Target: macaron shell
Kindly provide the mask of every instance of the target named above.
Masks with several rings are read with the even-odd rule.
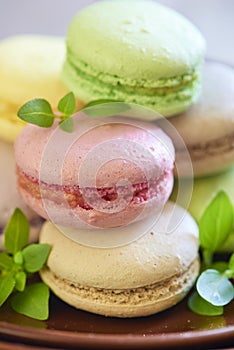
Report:
[[[164,206],[172,190],[173,184],[174,148],[169,138],[156,126],[143,123],[136,126],[130,121],[125,123],[110,121],[107,117],[102,124],[96,119],[91,119],[82,114],[81,119],[75,120],[75,127],[72,134],[64,133],[55,123],[53,127],[47,130],[31,125],[27,125],[15,142],[15,152],[19,190],[26,203],[46,219],[63,226],[71,226],[75,228],[104,228],[122,226],[143,218],[147,215],[154,214]],[[97,190],[101,190],[103,194],[97,194]],[[110,191],[113,196],[107,198]],[[81,132],[84,126],[86,131]]]
[[[203,37],[196,27],[182,16],[171,9],[151,1],[134,1],[134,7],[132,1],[102,1],[90,6],[78,13],[69,26],[67,34],[68,55],[72,56],[73,63],[77,59],[84,62],[97,70],[131,80],[145,80],[146,85],[149,80],[175,77],[189,72],[201,63],[205,50],[205,42]]]
[[[141,238],[127,245],[120,247],[108,249],[99,249],[80,245],[64,236],[52,223],[48,222],[44,225],[40,235],[40,242],[50,244],[52,248],[47,264],[48,268],[60,279],[64,279],[68,281],[82,285],[84,287],[91,287],[109,289],[129,289],[142,287],[165,281],[173,276],[183,274],[197,257],[198,247],[198,229],[196,223],[188,213],[180,207],[174,207],[172,203],[168,202],[165,207],[163,213],[153,228],[148,228],[149,231]],[[170,222],[173,228],[170,234],[166,233]],[[171,215],[175,209],[173,219]]]
[[[42,279],[51,289],[57,296],[70,305],[83,310],[102,315],[116,317],[127,318],[147,316],[160,312],[173,306],[183,299],[189,291],[196,280],[199,270],[199,261],[197,259],[182,276],[178,276],[168,280],[164,283],[137,289],[120,291],[109,290],[103,290],[92,288],[83,288],[80,286],[58,278],[48,269],[44,269],[39,273]]]
[[[202,176],[217,173],[231,166],[234,162],[234,148],[233,144],[234,134],[234,98],[234,69],[222,63],[207,61],[203,70],[203,90],[200,99],[193,107],[183,114],[170,118],[170,122],[176,129],[184,141],[191,156],[195,176]],[[175,143],[177,162],[183,165],[184,159],[183,150],[177,148],[176,141]],[[186,177],[186,164],[184,164],[184,174]],[[172,139],[173,141],[173,135],[170,135]]]
[[[1,99],[19,106],[29,100],[38,97],[48,99],[53,106],[57,104],[59,99],[69,91],[64,85],[60,78],[61,68],[65,58],[65,42],[64,38],[60,37],[33,35],[23,35],[19,36],[10,37],[0,42],[0,97]]]
[[[47,129],[38,127],[33,125],[27,125],[16,140],[14,147],[15,149],[15,157],[17,166],[26,174],[49,184],[58,184],[62,181],[63,185],[72,185],[77,184],[79,171],[82,165],[86,160],[87,155],[93,152],[94,156],[100,159],[100,169],[95,169],[92,162],[88,162],[86,173],[87,181],[91,180],[88,187],[93,185],[92,180],[92,175],[95,176],[95,185],[100,186],[107,187],[115,185],[121,179],[128,179],[132,184],[136,184],[156,178],[158,173],[163,174],[163,171],[172,171],[174,164],[174,147],[169,137],[160,129],[156,125],[148,123],[140,122],[135,123],[131,120],[126,119],[122,122],[114,118],[96,119],[92,119],[85,114],[80,113],[74,118],[75,124],[74,130],[72,134],[65,133],[58,126],[58,122],[55,122],[53,126]],[[52,152],[53,160],[53,164],[45,164],[44,155],[45,151]],[[62,180],[58,174],[57,163],[62,160],[61,168],[62,174]],[[151,167],[153,158],[155,167]],[[139,149],[140,154],[136,153]],[[120,179],[121,172],[122,178]]]

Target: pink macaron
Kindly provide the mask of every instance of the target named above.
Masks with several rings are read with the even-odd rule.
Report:
[[[107,118],[102,121],[82,116],[75,120],[75,126],[72,133],[66,133],[59,128],[56,121],[51,128],[46,129],[31,125],[26,126],[15,142],[15,153],[17,169],[18,189],[25,202],[40,215],[58,225],[66,227],[81,228],[106,228],[124,226],[142,219],[160,211],[169,198],[173,187],[174,147],[169,137],[159,128],[149,123],[135,122],[126,119],[121,121]]]

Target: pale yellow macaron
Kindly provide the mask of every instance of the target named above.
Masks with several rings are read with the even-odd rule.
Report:
[[[54,108],[56,106],[60,98],[64,96],[68,91],[61,80],[60,76],[62,67],[65,57],[65,39],[62,37],[34,35],[19,35],[0,40],[0,138],[9,142],[13,142],[20,131],[25,124],[17,117],[17,112],[20,106],[29,100],[37,97],[47,99]]]
[[[152,227],[145,227],[145,234],[141,237],[122,246],[107,248],[86,246],[70,239],[62,233],[50,222],[45,222],[40,235],[40,242],[51,244],[51,252],[47,262],[47,267],[41,271],[41,277],[57,296],[69,304],[77,308],[101,315],[127,318],[151,315],[171,307],[177,303],[188,293],[195,281],[199,271],[198,248],[198,230],[197,225],[193,219],[185,210],[168,201],[160,217]],[[139,230],[139,223],[135,223],[135,230]],[[106,235],[113,234],[107,231]]]

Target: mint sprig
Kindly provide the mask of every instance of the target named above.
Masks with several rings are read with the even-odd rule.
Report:
[[[73,92],[70,92],[63,97],[59,100],[57,108],[60,113],[54,113],[52,107],[48,101],[44,99],[40,98],[36,98],[31,100],[27,102],[19,109],[17,114],[19,118],[29,123],[42,127],[48,128],[52,126],[55,119],[60,119],[59,124],[61,129],[67,132],[73,132],[73,121],[71,117],[75,111],[76,107],[76,100]]]
[[[34,244],[28,245],[29,237],[29,222],[21,210],[16,208],[7,225],[5,231],[5,237],[4,244],[6,251],[0,253],[0,306],[4,304],[10,296],[11,307],[17,312],[39,320],[45,320],[48,318],[49,310],[49,287],[43,283],[39,283],[27,285],[27,279],[32,276],[32,274],[39,271],[44,265],[48,257],[50,250],[50,246],[47,244]]]
[[[199,227],[199,232],[201,256],[201,273],[198,278],[196,284],[196,292],[191,295],[188,302],[189,308],[196,313],[210,316],[223,314],[224,306],[234,299],[234,287],[230,280],[234,278],[234,252],[231,256],[228,262],[218,261],[219,262],[214,262],[215,255],[220,249],[229,235],[232,231],[234,224],[234,208],[228,196],[224,191],[220,191],[207,207],[198,223]]]

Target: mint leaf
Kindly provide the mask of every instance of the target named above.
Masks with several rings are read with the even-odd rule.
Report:
[[[49,127],[53,124],[55,116],[49,103],[49,102],[44,99],[38,98],[31,100],[24,104],[19,110],[17,114],[19,118],[29,123],[37,125],[43,127]]]
[[[74,128],[74,121],[71,117],[69,118],[68,118],[64,120],[62,120],[59,124],[59,125],[62,130],[70,133],[73,132]]]
[[[49,288],[43,283],[38,283],[27,286],[24,291],[13,296],[11,303],[12,308],[17,312],[26,316],[36,319],[40,320],[44,320],[48,319],[49,313]]]
[[[208,269],[201,274],[198,279],[196,284],[197,290],[200,296],[212,304],[218,306],[222,306],[228,304],[234,297],[234,288],[232,284],[225,275],[217,271],[212,269]]]
[[[76,100],[73,92],[70,92],[61,99],[60,100],[58,104],[58,110],[66,115],[70,116],[70,115],[74,113],[76,106]]]
[[[42,268],[46,261],[48,257],[50,250],[50,245],[46,244],[32,244],[23,249],[22,253],[24,260],[24,267],[27,272],[32,273],[39,271]]]
[[[9,253],[14,254],[18,251],[22,249],[28,242],[29,238],[29,223],[27,219],[23,213],[20,209],[16,208],[7,225],[5,231],[5,238],[4,245],[6,249]]]
[[[13,274],[6,274],[8,275],[0,276],[0,306],[5,302],[13,291],[15,286],[15,281],[12,275]]]
[[[15,278],[15,289],[21,292],[25,289],[26,281],[27,277],[25,273],[26,272],[20,271],[16,273]]]
[[[200,315],[215,316],[222,315],[223,313],[223,306],[217,306],[213,305],[207,301],[202,298],[197,292],[195,292],[189,297],[188,304],[189,308],[194,312]]]
[[[231,202],[229,198],[225,192],[221,191],[217,195],[212,201],[206,209],[204,213],[199,221],[200,243],[202,248],[210,252],[214,252],[218,250],[223,244],[231,231],[233,224],[233,207]]]
[[[13,258],[8,255],[7,253],[3,252],[1,253],[0,254],[0,270],[11,270],[14,264],[13,262]]]

